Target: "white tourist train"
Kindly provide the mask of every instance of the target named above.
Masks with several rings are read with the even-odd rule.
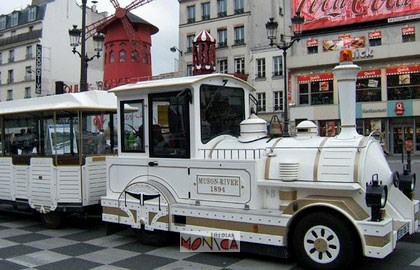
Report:
[[[347,266],[359,254],[375,258],[383,258],[392,252],[400,238],[406,234],[414,233],[419,224],[419,201],[412,199],[416,175],[406,172],[400,177],[390,170],[379,142],[372,136],[365,137],[357,133],[355,126],[355,81],[359,67],[351,62],[351,52],[343,50],[339,65],[333,69],[339,93],[341,121],[340,134],[334,137],[320,137],[316,125],[308,120],[296,126],[296,137],[268,136],[266,122],[252,113],[250,99],[255,89],[244,81],[226,74],[214,74],[136,83],[118,87],[111,90],[118,97],[119,137],[118,155],[107,158],[107,175],[106,196],[102,197],[103,221],[109,223],[124,224],[137,229],[141,240],[150,243],[163,243],[168,232],[176,232],[184,234],[211,231],[235,231],[240,233],[241,250],[283,257],[295,254],[297,259],[306,266],[317,268],[339,268]]]
[[[19,210],[30,208],[40,212],[42,219],[47,227],[56,228],[61,225],[63,214],[78,213],[87,213],[96,209],[100,211],[100,197],[105,195],[106,169],[105,155],[113,153],[117,141],[114,127],[114,118],[117,108],[117,102],[114,94],[96,90],[87,92],[65,94],[2,102],[0,108],[0,203],[12,204]]]

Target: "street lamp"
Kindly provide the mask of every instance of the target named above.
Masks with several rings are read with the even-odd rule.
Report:
[[[274,18],[270,18],[266,24],[267,36],[270,41],[270,46],[272,47],[275,45],[279,49],[283,51],[283,58],[284,64],[283,68],[284,70],[283,74],[284,82],[284,120],[283,137],[290,137],[289,130],[289,126],[288,103],[288,92],[287,85],[288,87],[287,66],[286,58],[287,56],[287,50],[293,45],[295,41],[299,41],[302,33],[302,28],[304,21],[304,17],[300,16],[300,12],[297,12],[295,16],[291,18],[293,35],[288,43],[284,39],[279,43],[275,43],[277,36],[278,23],[274,21]]]
[[[81,29],[77,29],[77,25],[73,25],[73,29],[69,29],[70,44],[73,48],[72,52],[79,55],[81,59],[80,74],[80,91],[82,92],[87,91],[87,72],[88,62],[92,61],[95,57],[98,58],[100,57],[100,53],[103,49],[104,35],[100,33],[96,33],[93,37],[94,45],[94,49],[97,54],[89,58],[86,52],[86,4],[87,0],[82,0],[82,25]],[[81,52],[79,53],[75,48],[81,44]]]

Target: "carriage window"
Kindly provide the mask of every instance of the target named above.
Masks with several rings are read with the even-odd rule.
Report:
[[[242,88],[225,87],[221,86],[206,85],[202,85],[200,91],[200,104],[201,110],[200,114],[201,120],[201,142],[206,143],[216,136],[223,134],[227,134],[238,137],[240,134],[240,122],[244,120],[245,116],[245,105],[244,92]]]
[[[136,100],[134,101],[124,101],[120,103],[121,117],[121,132],[122,152],[145,152],[144,143],[144,119],[143,106],[144,108],[143,100]]]
[[[166,94],[162,94],[150,95],[149,114],[149,121],[150,125],[149,130],[150,157],[157,157],[184,158],[190,158],[189,131],[189,105],[191,94],[188,89],[181,92],[177,92]]]
[[[9,118],[5,118],[4,124],[5,130],[5,145],[4,147],[6,155],[21,156],[30,156],[35,155],[39,153],[39,143],[38,128],[36,119],[32,117],[14,116]]]
[[[114,123],[114,118],[112,113],[106,112],[83,112],[82,115],[82,136],[81,136],[83,152],[84,155],[101,155],[114,153],[116,150],[117,137],[117,132]],[[78,141],[81,135],[77,134]]]

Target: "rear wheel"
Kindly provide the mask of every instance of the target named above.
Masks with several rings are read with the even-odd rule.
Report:
[[[345,223],[342,219],[331,214],[323,213],[311,213],[300,220],[296,227],[293,237],[293,245],[296,256],[304,265],[314,269],[342,269],[348,267],[353,261],[356,256],[359,249],[357,239],[353,236],[351,227]]]
[[[61,214],[57,212],[48,212],[50,213],[45,213],[41,214],[41,218],[43,225],[50,229],[57,229],[61,227],[63,218],[62,214]]]

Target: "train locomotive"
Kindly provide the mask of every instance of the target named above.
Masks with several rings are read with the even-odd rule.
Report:
[[[401,237],[415,232],[419,224],[419,201],[412,199],[416,178],[415,174],[391,172],[380,144],[373,136],[360,136],[355,129],[355,82],[359,67],[352,63],[351,52],[344,50],[340,56],[340,64],[333,69],[339,92],[341,129],[336,137],[320,137],[315,124],[309,120],[297,124],[295,137],[270,136],[267,131],[267,122],[252,113],[251,97],[255,89],[245,82],[227,74],[214,74],[139,83],[122,86],[111,90],[116,94],[119,104],[118,112],[120,119],[118,156],[107,158],[107,194],[102,198],[103,220],[109,224],[122,224],[135,228],[142,242],[163,244],[169,232],[191,235],[207,231],[234,231],[240,233],[241,251],[284,257],[295,255],[299,262],[311,268],[330,269],[347,267],[359,255],[375,258],[383,258],[392,252]]]

